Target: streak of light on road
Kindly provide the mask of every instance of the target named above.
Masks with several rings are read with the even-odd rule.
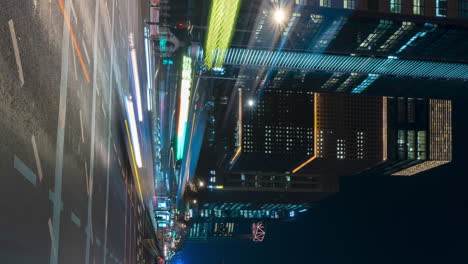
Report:
[[[73,29],[70,23],[69,17],[65,10],[63,2],[63,0],[58,0],[59,5],[62,13],[64,17],[65,22],[68,28],[72,41],[73,45],[78,57],[84,74],[87,82],[90,82],[90,77],[82,56],[81,51],[78,45]]]

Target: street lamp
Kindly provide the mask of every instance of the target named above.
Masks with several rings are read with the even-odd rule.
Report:
[[[249,99],[247,103],[249,105],[247,106],[253,107],[255,105],[255,101],[253,99]]]
[[[280,9],[276,9],[273,15],[274,19],[276,23],[280,24],[284,22],[286,18],[286,14],[285,14],[284,10]]]
[[[204,187],[204,182],[203,181],[199,181],[199,187]]]

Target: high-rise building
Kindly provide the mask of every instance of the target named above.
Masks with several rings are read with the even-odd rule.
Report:
[[[282,85],[290,80],[291,74],[309,84],[309,91],[351,93],[366,93],[378,95],[413,96],[423,91],[428,97],[430,92],[438,96],[443,81],[454,89],[466,87],[466,83],[468,66],[464,63],[468,58],[468,43],[465,37],[468,33],[466,14],[466,1],[422,0],[373,0],[365,1],[343,0],[303,0],[282,2],[257,0],[242,2],[234,27],[231,45],[217,56],[216,50],[213,58],[223,57],[224,66],[237,78],[235,88],[243,87],[253,90],[259,90],[267,83]]]
[[[384,107],[382,97],[342,95],[338,94],[313,93],[304,89],[280,87],[274,88],[267,87],[259,99],[244,98],[240,90],[236,138],[237,144],[235,153],[230,161],[230,171],[251,171],[291,173],[293,177],[299,171],[307,174],[323,176],[339,176],[356,173],[370,167],[374,166],[383,161],[384,141],[383,137]],[[310,166],[311,161],[317,165]]]
[[[451,100],[434,99],[424,100],[420,99],[392,98],[392,100],[397,102],[396,110],[398,117],[398,123],[394,122],[393,129],[389,131],[393,138],[392,142],[393,148],[389,152],[391,159],[384,165],[386,173],[399,176],[410,176],[433,168],[448,163],[452,160],[452,141]]]
[[[384,97],[385,110],[384,115],[386,117],[384,138],[387,143],[384,146],[384,162],[363,172],[362,174],[385,174],[399,176],[410,176],[436,167],[452,161],[452,129],[451,100],[395,97]]]

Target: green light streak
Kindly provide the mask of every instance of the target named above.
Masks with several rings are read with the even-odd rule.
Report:
[[[176,160],[180,160],[183,158],[183,154],[185,143],[185,134],[187,126],[187,122],[184,122],[182,130],[184,135],[182,136],[178,136],[177,139],[177,147],[176,156]]]
[[[184,147],[185,143],[186,131],[189,110],[190,98],[190,92],[192,80],[192,58],[185,56],[183,57],[182,72],[182,78],[180,86],[179,111],[178,121],[177,134],[176,160],[179,160],[183,158]]]
[[[205,68],[210,69],[213,67],[222,67],[226,53],[232,38],[236,21],[240,6],[241,0],[213,0],[210,12],[207,37],[205,49]]]

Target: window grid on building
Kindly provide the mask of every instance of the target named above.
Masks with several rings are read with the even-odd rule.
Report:
[[[342,139],[337,139],[337,158],[340,159],[345,159],[346,157],[346,140]]]
[[[443,160],[448,161],[452,160],[452,106],[450,100],[434,99],[430,99],[430,125],[429,129],[430,139],[430,160]]]
[[[468,0],[459,0],[458,7],[458,12],[460,17],[468,17]]]
[[[439,17],[445,17],[447,16],[448,6],[447,0],[436,0],[436,16]]]
[[[413,14],[416,15],[424,15],[424,0],[413,0]]]
[[[390,0],[390,12],[393,13],[401,13],[402,9],[402,0]]]
[[[403,21],[402,25],[386,40],[384,44],[383,44],[379,47],[378,51],[384,52],[388,52],[394,45],[414,28],[415,24],[412,22],[407,21]]]
[[[343,5],[345,9],[355,9],[356,7],[356,1],[358,0],[344,0]]]
[[[332,0],[320,0],[320,6],[323,7],[332,7]]]
[[[364,134],[365,136],[364,132],[360,131],[358,131],[357,134],[357,158],[359,159],[363,159],[364,157]]]

